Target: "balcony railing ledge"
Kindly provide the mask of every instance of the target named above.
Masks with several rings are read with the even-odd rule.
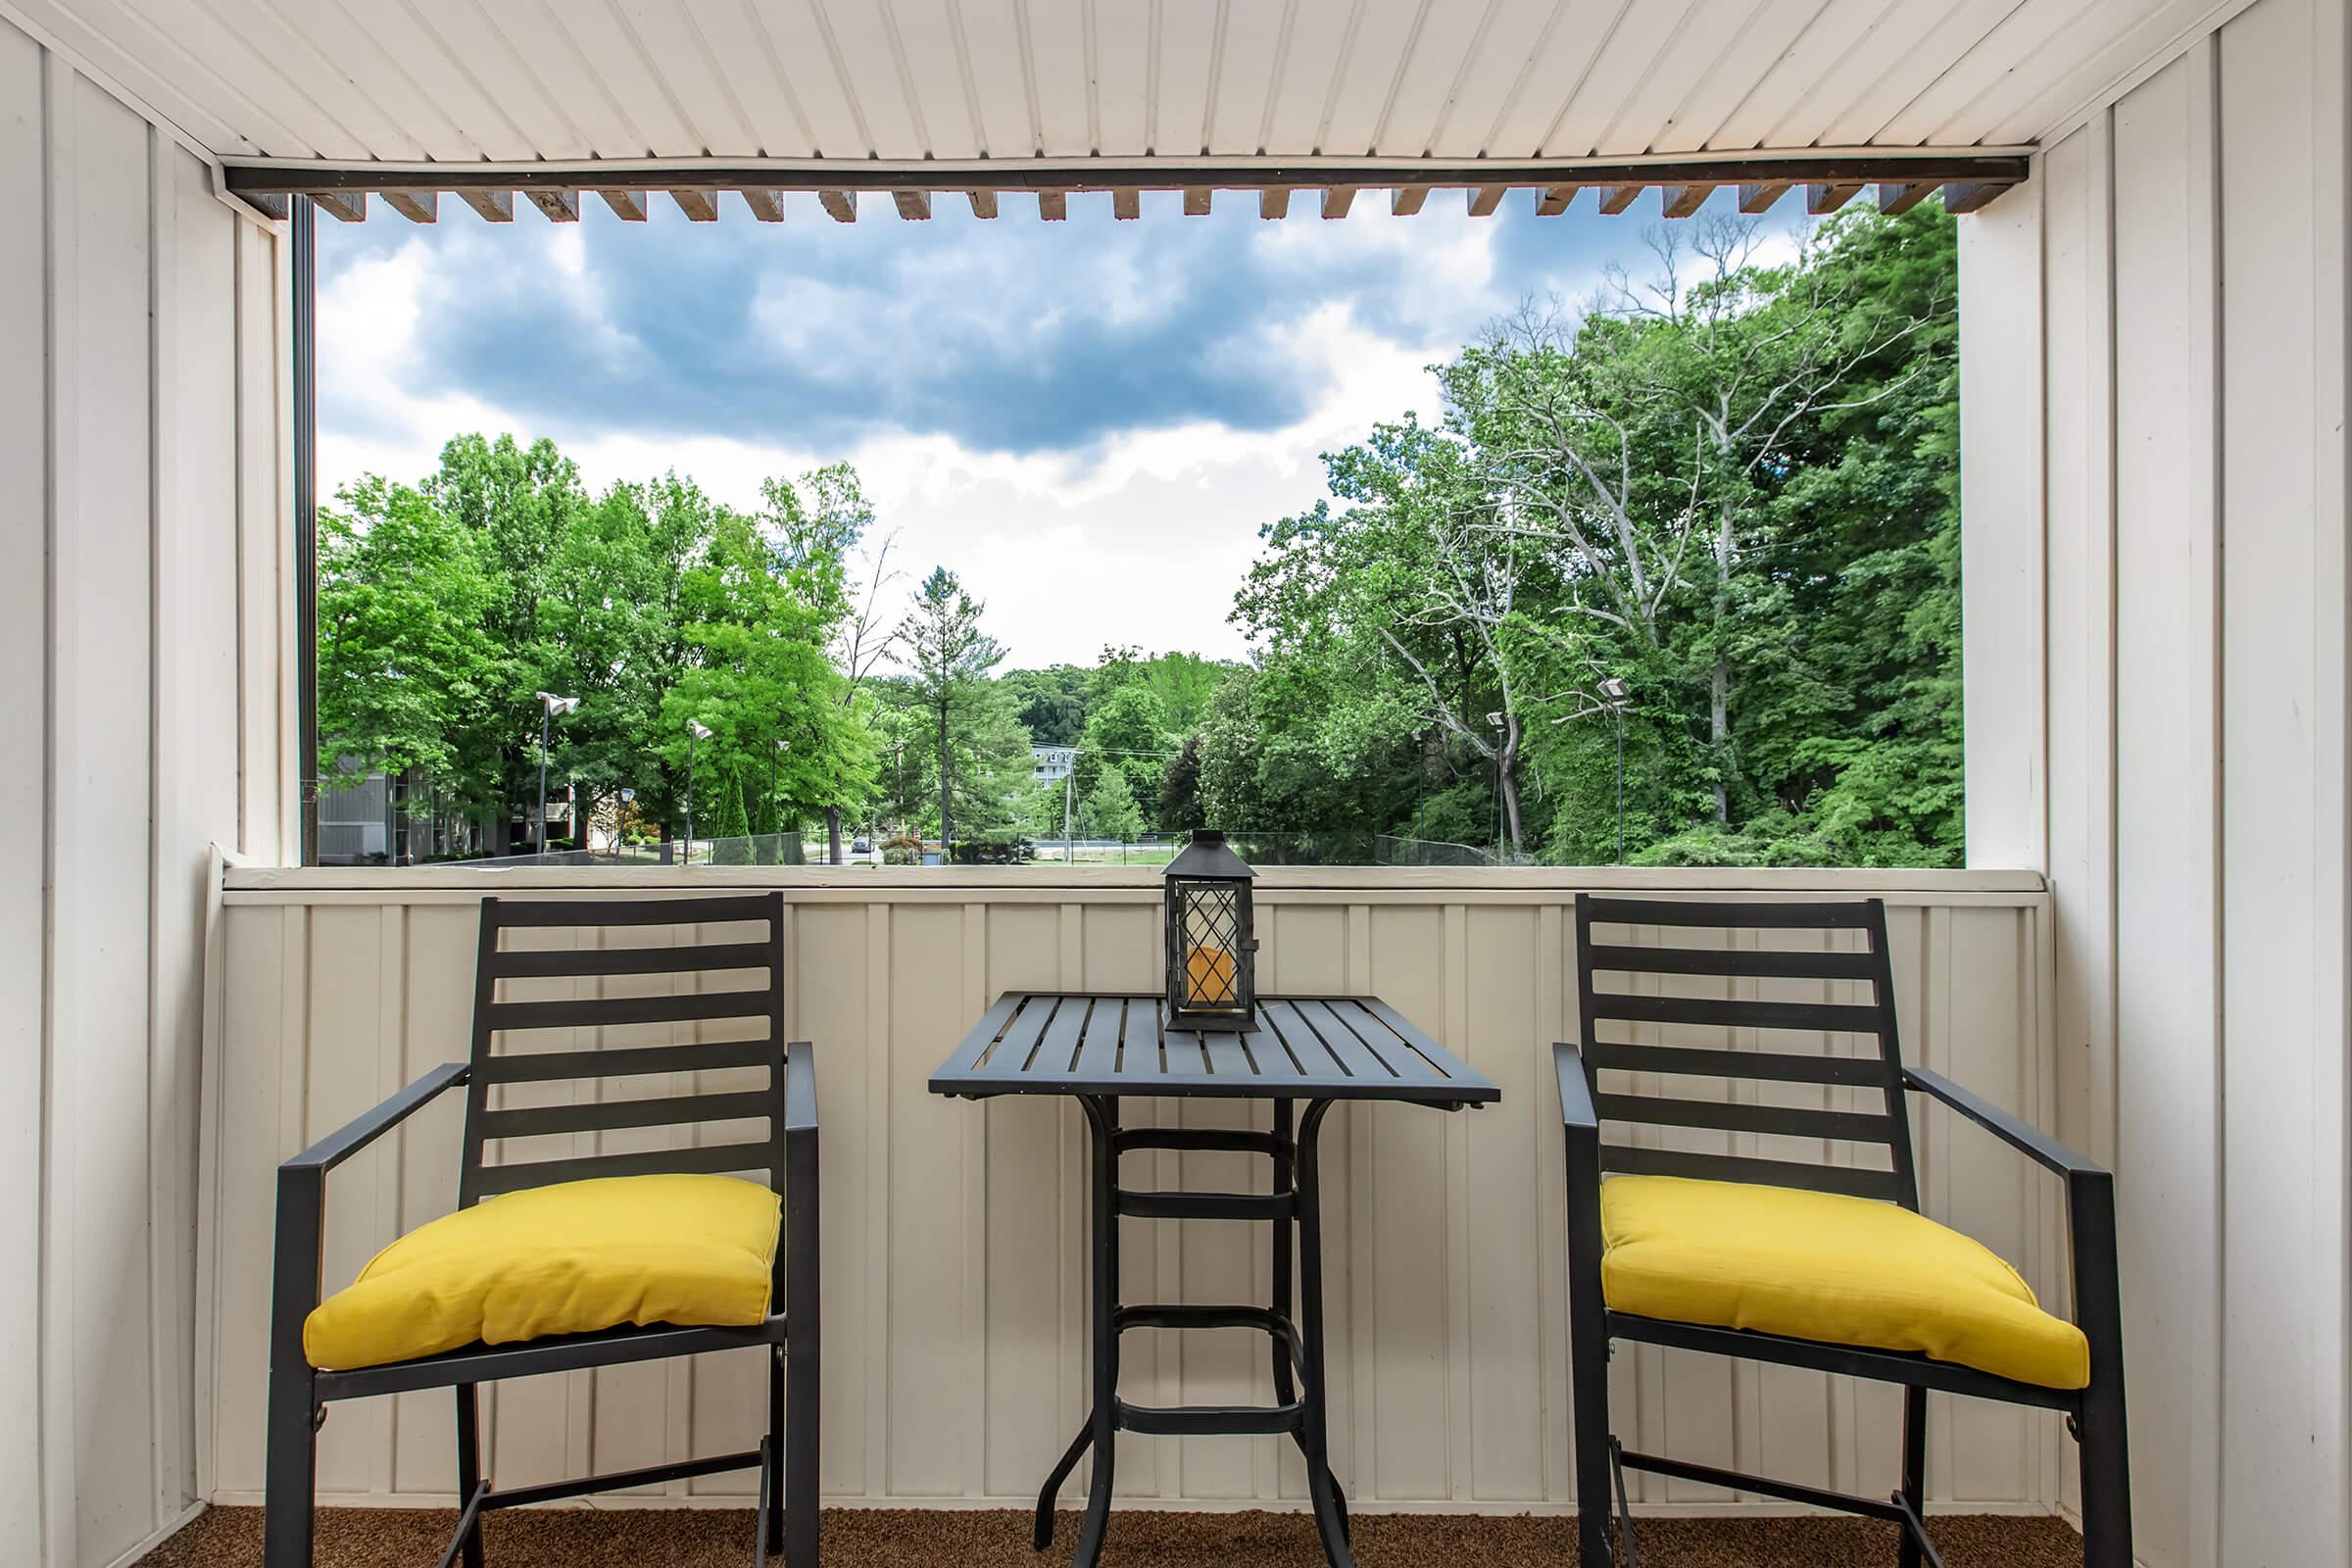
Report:
[[[498,893],[747,889],[780,888],[806,902],[1004,903],[1149,903],[1159,898],[1160,874],[1155,867],[933,866],[722,866],[540,867],[226,867],[222,895],[227,904],[424,904],[466,902]],[[1257,870],[1260,897],[1289,903],[1555,903],[1578,891],[1770,897],[1882,897],[1891,905],[2031,905],[2042,902],[2048,889],[2040,872],[2019,869],[1953,870],[1825,868],[1267,866]]]

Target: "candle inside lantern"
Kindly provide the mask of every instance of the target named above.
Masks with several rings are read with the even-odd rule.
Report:
[[[1187,976],[1191,999],[1198,1004],[1231,1004],[1236,1001],[1234,956],[1230,950],[1222,946],[1195,945],[1188,950]]]

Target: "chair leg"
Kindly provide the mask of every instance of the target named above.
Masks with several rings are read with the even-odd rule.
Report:
[[[1612,1541],[1612,1440],[1609,1417],[1609,1346],[1599,1275],[1600,1246],[1597,1206],[1589,1196],[1597,1189],[1597,1178],[1589,1176],[1582,1204],[1575,1180],[1570,1181],[1570,1367],[1580,1565],[1584,1568],[1614,1568],[1615,1552]]]
[[[1587,1325],[1584,1312],[1576,1312],[1571,1323],[1571,1364],[1579,1554],[1580,1568],[1612,1568],[1615,1554],[1612,1539],[1612,1470],[1608,1409],[1608,1356],[1606,1341],[1597,1323]]]
[[[795,1337],[785,1349],[783,1374],[785,1383],[783,1426],[782,1496],[779,1511],[782,1519],[784,1560],[788,1568],[818,1568],[820,1529],[819,1443],[821,1391],[817,1345],[811,1337]]]
[[[478,1386],[469,1384],[455,1386],[458,1485],[458,1503],[462,1509],[481,1484]],[[478,1513],[463,1542],[461,1560],[464,1568],[483,1568],[483,1549]]]
[[[2083,1562],[2086,1568],[2132,1568],[2133,1561],[2125,1403],[2119,1378],[2111,1378],[2088,1389],[2077,1425],[2083,1527]]]
[[[314,1381],[307,1365],[297,1368],[278,1364],[270,1374],[266,1465],[265,1568],[312,1568],[315,1523],[316,1442]]]
[[[1924,1519],[1924,1492],[1927,1426],[1927,1393],[1918,1387],[1905,1387],[1904,1399],[1900,1495],[1915,1515]],[[1905,1529],[1898,1553],[1898,1568],[1922,1568],[1923,1558],[1917,1542],[1909,1531]]]
[[[782,1347],[770,1347],[766,1349],[768,1416],[765,1441],[762,1446],[762,1485],[766,1507],[760,1522],[764,1537],[760,1550],[771,1557],[783,1550],[786,1491],[784,1474],[785,1392],[785,1352]]]

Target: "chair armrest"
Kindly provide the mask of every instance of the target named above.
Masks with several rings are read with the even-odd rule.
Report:
[[[785,1070],[785,1139],[784,1248],[778,1260],[784,1289],[791,1376],[806,1376],[810,1381],[791,1398],[809,1398],[813,1394],[816,1359],[821,1339],[818,1102],[812,1043],[799,1041],[788,1046]]]
[[[323,1138],[278,1166],[271,1306],[271,1377],[307,1377],[302,1333],[306,1318],[319,1302],[325,1174],[390,1130],[446,1090],[468,1080],[469,1062],[450,1062],[436,1068],[340,1129]]]
[[[1905,1086],[1938,1101],[2052,1171],[2065,1176],[2106,1176],[2105,1170],[2014,1115],[1939,1074],[1921,1068],[1904,1068]]]
[[[2106,1169],[1945,1077],[1923,1068],[1904,1069],[1905,1086],[1936,1099],[2066,1180],[2072,1297],[2075,1319],[2090,1344],[2093,1381],[2101,1386],[2120,1378],[2122,1326],[2117,1222],[2113,1175]]]
[[[450,1062],[434,1069],[359,1117],[282,1163],[279,1168],[281,1178],[297,1172],[324,1172],[343,1162],[449,1088],[466,1082],[471,1069],[468,1062]]]
[[[812,1043],[803,1041],[789,1044],[785,1067],[785,1130],[788,1135],[795,1133],[815,1133],[818,1126],[818,1105]]]
[[[1597,1134],[1598,1122],[1580,1050],[1576,1044],[1563,1042],[1553,1045],[1560,1104],[1564,1126],[1573,1133]]]

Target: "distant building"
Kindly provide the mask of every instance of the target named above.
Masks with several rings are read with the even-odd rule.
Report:
[[[1077,748],[1066,746],[1032,746],[1033,775],[1039,783],[1057,783],[1069,776],[1073,770]]]

